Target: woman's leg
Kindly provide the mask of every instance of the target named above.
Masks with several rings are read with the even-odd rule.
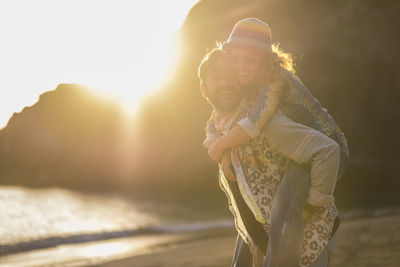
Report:
[[[338,231],[335,232],[335,233],[329,241],[327,246],[317,259],[309,266],[311,267],[328,267],[331,260],[336,249],[336,248],[338,241]]]

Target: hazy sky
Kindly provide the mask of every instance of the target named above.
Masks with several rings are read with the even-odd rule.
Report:
[[[134,110],[142,98],[148,93],[148,89],[165,79],[171,66],[174,50],[173,38],[190,9],[198,0],[51,0],[1,0],[0,5],[0,128],[6,125],[13,112],[19,112],[23,107],[34,104],[41,93],[55,89],[59,83],[77,83],[91,87],[99,92],[121,100],[125,106]]]

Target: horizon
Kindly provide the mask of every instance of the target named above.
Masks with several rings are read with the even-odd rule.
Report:
[[[128,115],[134,114],[145,97],[155,93],[154,89],[159,88],[162,83],[168,81],[168,74],[174,69],[174,65],[179,57],[179,41],[177,33],[191,8],[199,0],[176,0],[167,2],[160,0],[136,3],[128,0],[110,1],[60,1],[42,0],[33,2],[23,0],[0,2],[0,26],[5,42],[2,43],[0,68],[3,78],[0,93],[1,104],[0,117],[0,129],[5,127],[13,114],[21,112],[24,107],[35,104],[42,93],[56,89],[59,84],[72,83],[93,88],[98,94],[118,102]]]

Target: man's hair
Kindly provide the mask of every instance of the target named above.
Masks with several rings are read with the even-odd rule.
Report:
[[[217,62],[226,57],[226,52],[219,47],[215,48],[205,55],[200,64],[198,70],[198,76],[200,80],[200,84],[204,84],[206,78],[210,70],[214,67]]]

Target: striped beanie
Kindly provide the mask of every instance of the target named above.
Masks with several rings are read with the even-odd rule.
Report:
[[[237,22],[232,31],[229,37],[228,41],[223,44],[223,48],[228,48],[234,46],[238,46],[257,50],[261,52],[268,52],[272,51],[271,42],[271,32],[270,28],[267,24],[260,20],[256,18],[247,18]]]

